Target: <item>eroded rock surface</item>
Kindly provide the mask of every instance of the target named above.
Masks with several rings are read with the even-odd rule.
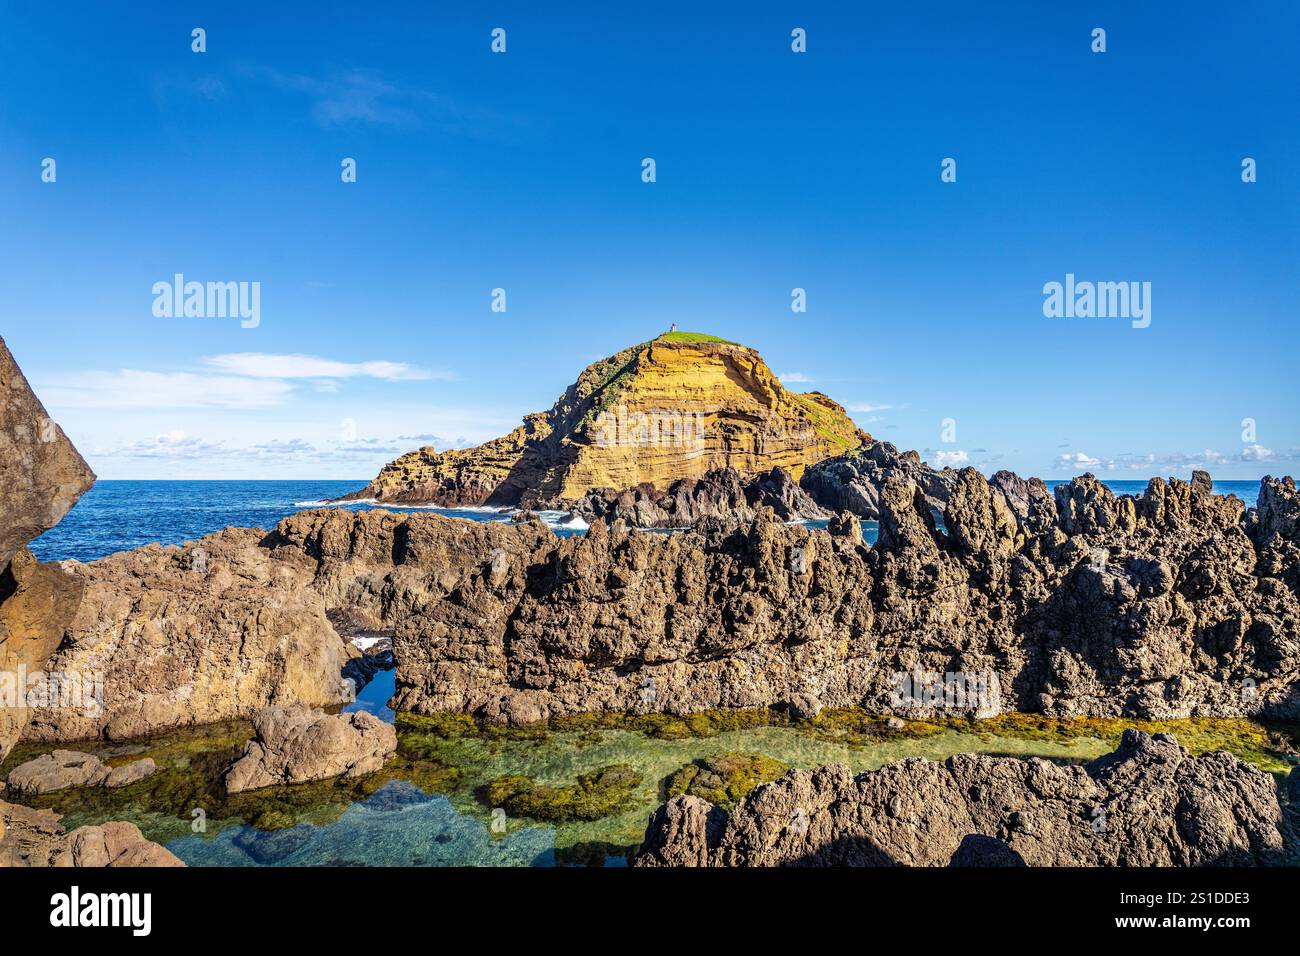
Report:
[[[791,705],[800,710],[861,704],[882,712],[921,712],[955,704],[899,692],[898,675],[918,675],[911,687],[953,674],[979,677],[979,693],[954,709],[977,714],[1017,710],[1064,716],[1296,715],[1300,710],[1300,605],[1297,601],[1293,483],[1267,479],[1259,515],[1245,516],[1239,499],[1211,495],[1204,481],[1153,480],[1141,497],[1117,497],[1089,475],[1047,494],[1041,482],[1029,482],[1015,495],[966,468],[952,481],[940,531],[921,487],[894,475],[881,493],[879,544],[868,550],[853,518],[837,519],[824,533],[786,525],[766,510],[746,524],[705,519],[689,531],[665,537],[597,523],[586,536],[544,544],[543,551],[481,557],[439,596],[427,588],[394,633],[399,707],[420,711],[465,710],[516,723],[587,710],[691,712],[705,709]]]
[[[70,788],[95,787],[120,788],[147,778],[156,771],[156,763],[149,757],[116,766],[107,765],[95,755],[78,751],[56,750],[25,762],[10,771],[6,780],[9,790],[21,793],[42,794]]]
[[[712,471],[698,479],[682,479],[661,490],[647,484],[621,491],[607,489],[591,492],[570,507],[572,512],[587,523],[599,519],[609,522],[620,520],[637,528],[685,528],[711,516],[751,521],[759,508],[770,508],[780,518],[787,521],[828,517],[828,513],[809,496],[786,470],[777,468],[764,475],[749,477],[733,469]]]
[[[302,551],[277,552],[260,544],[265,535],[259,529],[227,529],[186,547],[152,545],[85,564],[64,561],[66,571],[84,590],[82,602],[48,668],[67,672],[103,674],[104,707],[34,709],[24,739],[46,742],[94,738],[127,739],[178,727],[253,716],[265,706],[294,703],[325,706],[350,700],[351,689],[340,673],[353,654],[328,621],[320,593],[310,587],[316,564]]]
[[[25,545],[58,522],[95,480],[93,473],[33,393],[4,342],[0,339],[0,572],[0,760],[5,757],[28,722],[29,712],[24,695],[24,675],[40,671],[59,641],[80,599],[80,588],[52,566],[35,561]]]
[[[0,568],[7,566],[19,548],[59,522],[80,496],[93,484],[95,476],[32,391],[4,342],[0,338],[0,461],[5,479],[0,486]]]
[[[0,867],[176,867],[185,865],[167,849],[146,839],[133,823],[116,821],[94,826],[85,826],[66,834],[59,823],[60,815],[50,810],[40,810],[0,801]]]
[[[248,743],[244,753],[224,774],[226,791],[231,794],[276,785],[302,783],[336,777],[359,777],[379,770],[396,749],[396,734],[393,726],[366,712],[328,715],[301,705],[282,707],[270,707],[260,712],[253,721],[256,737]]]
[[[1115,752],[1084,766],[1065,767],[1042,760],[957,754],[941,764],[914,757],[854,776],[843,764],[789,774],[752,792],[730,815],[698,798],[677,797],[653,814],[634,866],[937,866],[956,865],[1133,866],[1278,865],[1296,862],[1295,819],[1283,813],[1272,776],[1223,752],[1193,758],[1170,736],[1129,730]]]
[[[925,496],[929,507],[940,512],[945,508],[958,473],[951,468],[935,469],[923,462],[915,451],[900,452],[893,444],[886,442],[872,442],[845,454],[828,459],[813,465],[804,472],[800,483],[805,492],[825,509],[832,512],[848,512],[862,518],[878,521],[880,514],[880,497],[885,483],[892,478],[910,481],[917,485]]]

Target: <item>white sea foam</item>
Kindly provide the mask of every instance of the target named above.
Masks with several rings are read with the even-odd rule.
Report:
[[[561,513],[565,516],[554,521],[547,520],[548,524],[559,529],[577,531],[585,531],[589,530],[589,524],[581,517],[575,514],[569,513]]]
[[[300,508],[345,507],[355,505],[366,505],[381,508],[427,511],[448,516],[471,514],[490,516],[491,523],[509,523],[522,509],[510,507],[485,505],[449,507],[430,504],[414,504],[381,502],[371,498],[342,501],[319,500],[295,502],[294,506]],[[590,529],[588,523],[580,517],[568,511],[544,510],[536,513],[545,523],[554,529],[585,532]]]

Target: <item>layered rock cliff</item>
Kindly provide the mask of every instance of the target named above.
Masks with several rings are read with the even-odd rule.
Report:
[[[33,393],[4,342],[0,339],[0,504],[0,759],[6,757],[30,717],[25,694],[28,677],[38,675],[57,645],[80,600],[80,587],[56,567],[38,562],[24,546],[59,521],[94,481],[93,473]]]
[[[670,333],[589,366],[549,411],[530,415],[510,434],[474,448],[438,452],[428,447],[403,455],[385,467],[366,488],[348,497],[397,503],[430,503],[442,505],[563,506],[604,488],[614,493],[642,486],[663,490],[681,479],[696,479],[723,468],[751,476],[781,468],[797,480],[809,465],[852,450],[869,441],[836,403],[820,393],[795,394],[785,389],[753,349],[711,337],[689,333]]]
[[[957,754],[941,764],[915,757],[855,776],[843,765],[790,773],[755,790],[730,814],[696,797],[676,797],[654,813],[633,866],[936,866],[959,865],[1126,866],[1294,865],[1297,860],[1297,807],[1284,811],[1272,776],[1221,751],[1194,758],[1170,736],[1128,730],[1117,751],[1083,766],[1061,766],[1044,760]],[[1291,790],[1300,792],[1300,772],[1291,773]]]

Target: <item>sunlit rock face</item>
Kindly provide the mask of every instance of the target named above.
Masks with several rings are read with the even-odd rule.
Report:
[[[436,452],[429,447],[407,453],[386,466],[371,484],[351,497],[448,505],[538,505],[572,503],[599,489],[623,490],[643,486],[664,490],[675,482],[730,468],[742,475],[758,475],[779,467],[797,480],[808,466],[870,442],[839,405],[818,392],[798,394],[786,390],[754,349],[693,333],[670,333],[590,365],[549,411],[530,415],[510,434],[474,448]]]
[[[80,599],[80,587],[54,566],[40,564],[26,549],[26,544],[59,522],[96,477],[34,394],[4,342],[0,338],[0,760],[8,753],[29,720],[24,695],[26,673],[39,672],[58,644],[65,624],[71,619]]]

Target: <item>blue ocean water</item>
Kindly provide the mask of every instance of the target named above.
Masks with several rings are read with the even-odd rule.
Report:
[[[325,502],[364,487],[365,480],[271,481],[198,480],[114,481],[101,479],[78,502],[61,523],[30,544],[33,552],[40,560],[90,560],[152,543],[181,544],[229,526],[272,529],[279,521],[305,508],[325,506]],[[384,506],[391,511],[429,511],[481,521],[508,521],[508,514],[498,510],[409,508]],[[363,502],[337,506],[370,511],[374,506]],[[559,518],[550,512],[544,517]]]
[[[86,493],[62,522],[32,543],[31,548],[40,560],[93,560],[115,552],[154,543],[181,544],[230,526],[274,527],[277,522],[305,507],[315,507],[365,485],[363,480],[279,481],[122,481],[100,480]],[[495,509],[388,508],[395,511],[428,511],[480,521],[507,521],[508,515]],[[1214,484],[1216,493],[1237,495],[1249,507],[1255,504],[1259,481],[1225,481]],[[1140,494],[1148,484],[1145,480],[1105,481],[1118,494]],[[863,522],[867,541],[875,541],[876,527],[874,522]],[[564,518],[556,512],[543,515],[553,526]],[[371,504],[353,503],[343,506],[356,510],[370,510]],[[575,532],[557,527],[557,533],[566,534]]]

